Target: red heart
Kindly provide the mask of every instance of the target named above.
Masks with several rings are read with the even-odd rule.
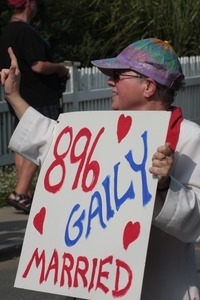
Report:
[[[46,208],[44,207],[42,207],[40,211],[36,214],[33,220],[33,221],[34,226],[38,232],[42,235],[43,233],[43,228],[46,212]]]
[[[124,140],[124,138],[128,133],[132,124],[132,120],[131,116],[129,116],[125,117],[123,113],[122,116],[121,114],[118,120],[117,131],[118,143],[120,143],[123,138]]]
[[[123,238],[123,245],[125,250],[127,250],[130,244],[132,243],[139,237],[140,233],[140,223],[138,222],[132,223],[130,220],[126,225],[124,229]]]

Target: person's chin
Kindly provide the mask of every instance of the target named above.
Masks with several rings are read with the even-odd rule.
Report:
[[[119,110],[119,105],[118,101],[114,101],[114,99],[112,99],[112,110]]]
[[[112,104],[112,110],[119,110],[119,109],[118,105],[114,104]]]

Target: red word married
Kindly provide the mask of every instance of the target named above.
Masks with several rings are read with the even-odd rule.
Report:
[[[32,270],[38,269],[39,275],[39,284],[43,284],[45,282],[53,280],[53,284],[61,287],[65,286],[67,290],[71,288],[82,288],[87,289],[88,292],[99,289],[104,294],[110,293],[113,297],[118,298],[122,297],[128,293],[133,281],[133,276],[132,271],[128,265],[123,261],[119,259],[116,259],[111,255],[104,258],[97,258],[89,259],[85,256],[74,257],[72,254],[65,252],[60,255],[57,250],[54,250],[49,261],[47,258],[46,253],[43,249],[40,253],[37,247],[33,253],[22,276],[24,278],[28,277]],[[113,267],[115,271],[111,277],[110,271]],[[112,284],[108,283],[111,279]]]

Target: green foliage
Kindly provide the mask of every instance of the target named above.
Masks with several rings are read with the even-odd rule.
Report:
[[[0,3],[0,36],[1,34],[1,33],[5,24],[6,24],[9,19],[10,15],[10,11],[9,13],[7,6],[7,1],[5,0],[1,0]]]
[[[17,182],[17,178],[15,166],[13,165],[9,166],[0,167],[0,207],[7,205],[7,204],[5,200],[8,195],[13,191]],[[35,175],[32,182],[31,187],[32,191],[34,191],[38,177],[39,173],[39,170]]]
[[[199,35],[200,21],[200,0],[197,0],[192,2],[188,0],[175,0],[177,1],[169,0],[152,1],[148,0],[141,1],[137,0],[122,1],[118,0],[110,0],[108,6],[106,1],[93,0],[91,5],[95,6],[98,11],[94,20],[94,26],[100,28],[99,33],[99,38],[104,38],[104,52],[102,56],[103,57],[105,53],[117,53],[126,46],[136,40],[149,37],[155,37],[170,41],[174,47],[179,56],[185,56],[198,55],[200,52],[200,39]]]
[[[16,183],[16,174],[15,170],[13,166],[8,166],[6,167],[1,167],[0,170],[0,187],[1,185],[0,194],[0,207],[4,205],[6,205],[5,199],[13,189]]]
[[[34,25],[39,32],[51,43],[56,60],[69,60],[82,62],[82,66],[88,66],[91,60],[106,57],[114,56],[126,46],[135,41],[142,38],[155,37],[170,41],[174,47],[179,56],[200,55],[200,39],[199,35],[200,21],[200,0],[191,1],[189,0],[152,0],[127,0],[125,1],[119,0],[38,0],[38,14],[34,21]],[[3,25],[8,19],[9,13],[6,9],[6,0],[1,0],[0,5],[0,33]]]

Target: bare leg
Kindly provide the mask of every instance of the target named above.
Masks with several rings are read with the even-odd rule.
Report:
[[[17,172],[18,181],[16,187],[15,186],[15,191],[19,194],[23,194],[31,196],[31,183],[36,172],[38,168],[39,167],[29,160],[16,153],[15,152],[15,164]]]
[[[29,212],[30,210],[32,200],[31,185],[34,176],[38,168],[39,167],[32,162],[26,159],[20,155],[16,153],[15,152],[14,158],[15,156],[15,163],[17,174],[17,183],[14,192],[13,191],[7,199],[8,203],[18,209],[24,210],[25,212]]]
[[[17,173],[17,178],[19,178],[20,170],[22,165],[23,159],[23,157],[17,153],[14,153],[14,161]]]

